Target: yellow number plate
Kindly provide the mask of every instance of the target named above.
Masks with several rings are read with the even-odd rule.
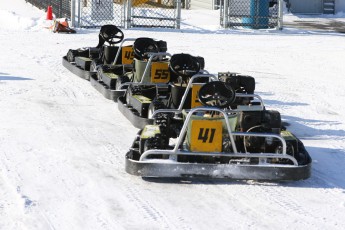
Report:
[[[167,83],[170,79],[170,73],[168,63],[164,62],[153,62],[151,66],[151,82],[154,83]]]
[[[222,122],[220,121],[202,120],[193,120],[191,126],[191,151],[202,152],[221,152],[222,150]]]
[[[122,64],[132,64],[134,57],[133,47],[131,46],[125,46],[127,47],[122,47]]]
[[[194,107],[202,106],[202,105],[198,98],[198,93],[200,89],[203,85],[204,84],[198,84],[194,83],[192,86],[192,87],[191,108],[196,108]]]

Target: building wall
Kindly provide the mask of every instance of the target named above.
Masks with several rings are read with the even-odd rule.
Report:
[[[335,0],[335,13],[339,13],[341,12],[345,13],[345,0]]]
[[[315,14],[321,14],[323,11],[323,0],[289,0],[291,7],[290,9],[292,13],[296,13]],[[343,1],[345,0],[341,0],[339,1]]]

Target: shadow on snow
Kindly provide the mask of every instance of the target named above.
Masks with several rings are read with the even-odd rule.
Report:
[[[6,73],[1,73],[0,71],[0,81],[14,81],[29,80],[33,80],[32,78],[18,77],[14,76],[10,76],[10,75]]]

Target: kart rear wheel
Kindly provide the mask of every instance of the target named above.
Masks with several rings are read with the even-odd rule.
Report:
[[[98,59],[93,59],[90,65],[90,71],[92,72],[96,72],[99,65],[102,64],[102,60],[97,58]]]
[[[163,102],[157,99],[154,99],[149,106],[148,113],[148,117],[149,119],[153,118],[153,113],[157,110],[166,108],[166,107]]]

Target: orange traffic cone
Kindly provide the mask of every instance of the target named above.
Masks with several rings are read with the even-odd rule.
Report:
[[[52,10],[53,12],[52,6],[48,6],[47,10],[47,14],[46,19],[49,20],[53,20],[53,14]]]

